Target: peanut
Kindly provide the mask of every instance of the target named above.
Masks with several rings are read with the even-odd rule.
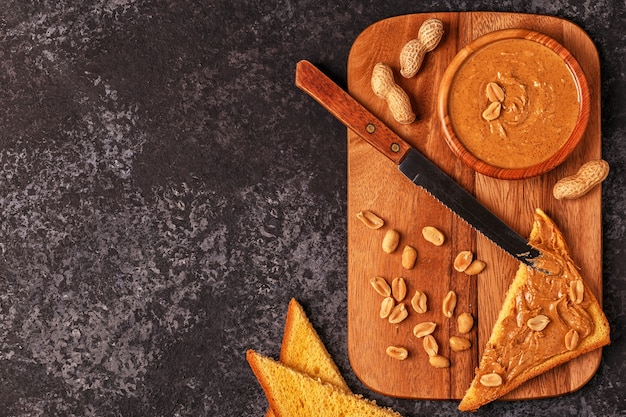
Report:
[[[395,301],[393,297],[386,297],[382,300],[379,315],[382,320],[383,319],[388,318],[392,311],[395,305]]]
[[[396,301],[400,302],[401,301],[405,298],[407,290],[406,283],[403,277],[397,277],[393,279],[392,284],[392,294]]]
[[[426,53],[434,50],[439,43],[444,33],[443,23],[439,19],[431,18],[423,22],[418,32],[417,38],[411,40],[405,44],[401,51],[400,57],[401,73],[403,77],[410,78],[416,75],[422,64]]]
[[[578,346],[579,340],[579,335],[577,331],[571,328],[565,336],[565,345],[568,350],[572,350],[576,348]]]
[[[416,290],[414,295],[411,300],[411,304],[413,308],[417,313],[422,314],[426,312],[428,310],[427,305],[427,298],[426,294],[419,290]]]
[[[444,315],[448,318],[451,318],[453,315],[455,307],[456,307],[457,299],[456,293],[453,291],[449,291],[445,297],[442,303],[442,311]]]
[[[602,182],[608,176],[609,170],[609,165],[605,160],[599,159],[590,161],[582,165],[574,175],[563,178],[556,183],[553,188],[553,195],[557,200],[566,199],[574,199],[583,196],[594,187]]]
[[[374,93],[380,98],[386,100],[389,109],[396,121],[402,124],[410,124],[415,120],[416,116],[412,109],[409,97],[405,91],[399,86],[395,82],[391,68],[386,64],[378,62],[374,67],[371,77],[371,86]]]
[[[429,356],[429,364],[434,367],[437,368],[446,368],[450,367],[450,363],[449,359],[441,355],[438,355],[434,356]]]
[[[400,303],[393,308],[389,316],[388,317],[388,321],[393,324],[397,324],[401,322],[408,317],[408,311],[404,303]]]
[[[504,91],[500,85],[494,82],[489,82],[486,86],[486,96],[490,102],[502,102],[505,97]]]
[[[470,332],[473,327],[474,323],[474,319],[472,315],[467,312],[465,312],[460,314],[457,318],[457,326],[459,333],[465,334]]]
[[[415,337],[420,338],[432,334],[436,328],[437,327],[437,323],[433,322],[421,322],[414,326],[413,333]]]
[[[385,234],[382,241],[382,250],[386,253],[390,253],[394,252],[397,248],[399,243],[400,237],[399,232],[393,229],[389,229]]]
[[[483,271],[486,267],[486,263],[485,262],[481,260],[475,259],[470,264],[464,271],[465,274],[470,275],[476,275]]]
[[[488,121],[492,121],[498,118],[500,115],[501,110],[502,106],[500,102],[491,102],[487,108],[486,108],[482,114],[483,118]]]
[[[449,343],[450,347],[453,351],[458,352],[464,351],[470,348],[471,346],[471,341],[465,337],[453,336],[449,338]]]
[[[364,210],[366,211],[361,211],[355,216],[368,227],[372,229],[377,229],[381,228],[384,224],[384,220],[369,210]]]
[[[423,347],[426,353],[430,356],[434,356],[438,355],[438,351],[439,347],[434,337],[430,334],[423,337]]]
[[[417,250],[411,246],[407,245],[406,245],[403,250],[402,257],[402,267],[405,269],[412,269],[415,265],[417,258]]]
[[[388,297],[391,296],[391,288],[384,278],[379,276],[378,276],[370,278],[370,283],[371,285],[377,293],[384,297]]]
[[[386,349],[386,354],[392,358],[399,360],[405,360],[408,356],[408,351],[406,348],[397,346],[388,346]]]
[[[444,234],[438,229],[432,226],[425,226],[422,230],[422,234],[425,240],[436,246],[440,246],[444,244],[445,238]]]
[[[495,373],[488,373],[490,374],[485,374],[481,376],[479,381],[483,386],[490,387],[496,387],[502,385],[503,381],[502,377],[499,374]]]
[[[455,271],[462,272],[466,270],[473,260],[473,253],[470,251],[461,251],[456,256],[453,264]]]
[[[569,293],[570,298],[575,304],[579,304],[583,301],[584,293],[584,285],[582,279],[577,279],[570,282]]]
[[[547,316],[543,315],[538,315],[536,316],[531,318],[527,320],[527,325],[531,330],[536,331],[541,331],[545,329],[550,322],[550,320]]]

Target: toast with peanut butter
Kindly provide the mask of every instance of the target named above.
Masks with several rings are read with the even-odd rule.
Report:
[[[460,411],[474,411],[486,404],[503,396],[528,380],[576,357],[610,343],[608,322],[597,300],[584,281],[578,268],[571,259],[568,246],[556,224],[540,209],[536,209],[529,243],[541,252],[539,260],[540,271],[521,264],[508,290],[472,382],[459,406]]]

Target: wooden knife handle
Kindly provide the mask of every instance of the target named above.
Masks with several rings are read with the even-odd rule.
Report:
[[[411,146],[330,79],[309,61],[303,60],[296,64],[296,77],[295,84],[318,102],[346,126],[355,132],[393,162],[399,164],[405,157]]]

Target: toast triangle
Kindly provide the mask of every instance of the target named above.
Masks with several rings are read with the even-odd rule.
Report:
[[[293,297],[289,303],[280,355],[280,362],[298,371],[332,384],[345,391],[350,392],[349,388],[336,365],[307,316],[303,308]],[[275,417],[271,407],[265,417]]]
[[[345,391],[331,384],[323,382],[308,375],[297,371],[281,363],[249,349],[245,356],[264,391],[272,409],[277,417],[339,416],[346,417],[402,417],[398,413],[390,409],[380,407],[372,401]]]
[[[553,221],[540,209],[536,209],[529,243],[541,251],[542,268],[553,272],[549,274],[539,272],[525,265],[521,264],[508,290],[472,382],[459,406],[460,411],[475,411],[481,406],[503,396],[528,380],[576,357],[610,343],[608,322],[597,300],[584,281],[569,255],[569,249],[561,232]],[[496,386],[487,386],[480,379],[485,375],[494,373],[500,376],[502,383]],[[528,320],[537,316],[546,316],[549,321],[545,329],[539,330],[536,325],[528,325]],[[583,290],[574,293],[572,281],[576,281]],[[579,342],[572,344],[575,337]]]

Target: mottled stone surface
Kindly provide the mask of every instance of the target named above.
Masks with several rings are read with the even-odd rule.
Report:
[[[626,290],[626,202],[625,165],[626,73],[623,49],[626,41],[626,7],[623,1],[551,1],[403,2],[306,0],[302,1],[86,0],[1,1],[0,6],[0,312],[0,416],[263,416],[266,401],[243,356],[249,347],[276,357],[278,353],[288,299],[294,296],[301,301],[353,390],[397,409],[406,416],[458,416],[456,401],[401,401],[372,394],[352,373],[346,352],[346,163],[345,128],[292,84],[296,61],[310,58],[341,84],[345,84],[347,54],[354,39],[367,26],[386,17],[409,13],[457,10],[489,10],[543,13],[571,19],[588,32],[600,51],[602,71],[603,152],[613,169],[604,186],[604,306],[612,328],[612,345],[606,348],[597,375],[577,393],[553,399],[492,404],[476,415],[537,416],[626,416],[626,349],[624,345]]]

